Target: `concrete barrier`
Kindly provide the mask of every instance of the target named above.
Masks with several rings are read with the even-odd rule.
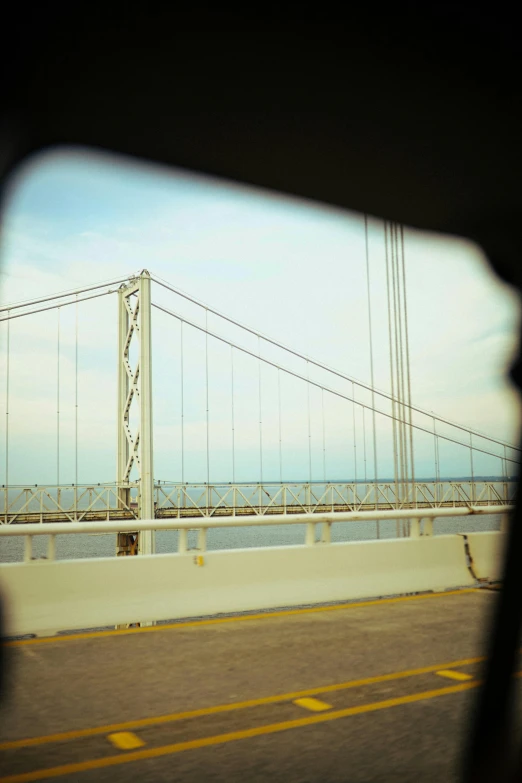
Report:
[[[211,552],[65,561],[37,561],[7,564],[0,567],[0,587],[7,601],[7,630],[9,635],[53,633],[57,631],[254,610],[444,589],[475,584],[466,565],[464,542],[459,535],[418,538]]]
[[[501,579],[503,570],[504,552],[506,537],[504,533],[495,531],[488,532],[468,533],[466,536],[468,543],[472,569],[478,579],[486,579],[490,581],[497,581]]]

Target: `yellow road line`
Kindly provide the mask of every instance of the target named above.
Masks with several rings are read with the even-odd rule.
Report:
[[[331,709],[332,705],[326,703],[318,699],[309,697],[310,698],[302,698],[294,700],[293,703],[310,711],[316,712],[320,712]]]
[[[451,679],[463,681],[473,679],[472,675],[462,672],[448,670],[444,670],[436,671],[435,674],[439,676]]]
[[[146,743],[135,734],[131,732],[117,732],[108,735],[107,738],[113,746],[121,750],[133,750],[144,746]]]
[[[45,769],[40,769],[25,773],[10,775],[0,778],[0,783],[27,783],[91,770],[120,765],[127,763],[161,757],[185,751],[266,735],[278,733],[287,730],[305,727],[319,723],[404,705],[461,692],[478,686],[480,682],[474,681],[447,687],[347,708],[330,712],[325,712],[301,718],[202,738],[183,742],[121,754],[114,756],[67,764]]]
[[[195,620],[135,628],[101,631],[83,632],[58,636],[43,637],[21,640],[6,641],[5,646],[20,646],[71,641],[76,640],[96,638],[106,638],[143,633],[153,633],[190,627],[203,626],[254,620],[265,620],[280,617],[329,611],[363,608],[377,605],[444,597],[469,593],[482,592],[475,588],[463,588],[465,589],[419,595],[404,596],[360,602],[354,602],[324,606],[274,611],[252,614],[238,615],[230,617]]]
[[[34,737],[0,743],[0,751],[64,741],[68,741],[90,736],[153,726],[183,720],[239,710],[253,707],[295,700],[327,693],[402,679],[456,667],[465,666],[483,662],[485,657],[472,658],[380,675],[302,690],[237,702],[175,713],[89,728]]]

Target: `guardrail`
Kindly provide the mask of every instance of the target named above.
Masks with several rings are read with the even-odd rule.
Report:
[[[133,522],[71,523],[1,526],[0,536],[25,536],[25,561],[0,565],[0,583],[6,596],[7,632],[9,636],[29,634],[47,635],[64,630],[143,623],[232,612],[251,611],[290,606],[474,586],[477,578],[471,567],[475,553],[484,579],[484,569],[499,569],[502,533],[433,536],[433,521],[438,517],[509,514],[509,505],[461,508],[370,512],[365,511],[283,515],[271,517],[245,517],[137,520]],[[56,561],[56,535],[129,532],[149,530],[180,530],[177,553]],[[211,528],[237,527],[306,524],[305,545],[206,552],[206,531]],[[331,543],[331,525],[338,522],[373,522],[389,518],[408,522],[408,537],[337,543]],[[49,536],[47,559],[32,559],[32,538],[41,535]],[[199,530],[197,550],[188,549],[188,530]]]
[[[397,509],[436,509],[513,503],[516,489],[515,481],[501,481],[388,483],[296,482],[284,483],[180,484],[158,482],[155,487],[155,517],[160,518],[185,518],[219,516],[264,516],[307,513],[374,511]],[[5,524],[20,523],[103,521],[133,519],[139,516],[139,486],[135,484],[120,487],[115,484],[73,486],[34,486],[0,487],[0,522]]]
[[[433,522],[436,518],[477,516],[507,514],[512,510],[508,504],[492,506],[470,506],[453,508],[388,510],[375,512],[367,511],[297,513],[258,517],[238,516],[182,519],[161,519],[88,523],[55,523],[0,526],[0,537],[22,536],[26,539],[25,561],[31,560],[32,536],[49,536],[47,559],[55,559],[55,539],[57,535],[115,533],[138,533],[142,531],[176,530],[180,532],[178,543],[178,553],[183,554],[188,551],[188,530],[198,530],[198,550],[206,551],[206,533],[207,529],[281,525],[306,525],[305,544],[310,547],[317,543],[331,543],[331,526],[336,523],[347,522],[376,522],[388,520],[409,522],[408,536],[413,538],[433,535]],[[317,525],[321,525],[321,535],[317,538]]]

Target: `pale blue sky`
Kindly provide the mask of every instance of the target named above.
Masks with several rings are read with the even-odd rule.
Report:
[[[3,304],[135,272],[145,268],[221,311],[367,383],[370,379],[363,216],[185,173],[135,165],[114,157],[73,152],[47,155],[25,166],[15,179],[4,212],[1,289]],[[419,406],[513,443],[517,438],[518,406],[503,377],[513,351],[518,314],[516,296],[490,274],[480,250],[469,242],[406,231],[406,245],[413,401]],[[11,323],[10,479],[17,483],[51,482],[56,480],[56,313],[45,313]],[[116,363],[116,302],[110,297],[80,306],[80,381],[79,412],[80,482],[115,479]],[[154,312],[155,477],[180,480],[180,428],[179,325],[165,315]],[[204,339],[186,331],[185,396],[185,479],[205,480]],[[231,480],[231,441],[230,352],[210,341],[211,480]],[[259,478],[258,370],[252,359],[236,357],[236,479],[246,480]],[[306,388],[303,383],[283,380],[283,478],[309,478]],[[61,311],[60,472],[62,481],[72,481],[74,414],[74,313],[72,308]],[[370,245],[376,386],[389,390],[385,274],[382,222],[370,220]],[[326,471],[329,478],[353,477],[352,407],[326,396]],[[279,478],[276,373],[265,367],[262,372],[263,470],[266,478]],[[321,393],[311,391],[312,479],[323,479]],[[433,474],[432,445],[420,438],[416,447],[417,475]],[[202,323],[202,313],[158,289],[153,298]],[[445,472],[468,472],[468,457],[448,447]],[[257,351],[257,343],[210,317],[209,326]],[[364,476],[362,420],[357,419],[358,477]],[[379,473],[390,476],[391,466],[383,428]],[[495,461],[479,460],[475,472],[499,472]],[[1,442],[5,436],[5,390],[0,388]],[[1,363],[5,369],[5,325],[1,325]],[[367,421],[368,477],[371,473],[370,432]],[[263,347],[264,355],[282,359]]]

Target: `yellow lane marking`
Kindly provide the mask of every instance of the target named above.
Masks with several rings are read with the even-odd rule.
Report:
[[[299,699],[295,699],[293,703],[308,710],[315,712],[320,712],[331,709],[332,705],[325,703],[325,702],[315,698],[301,698]]]
[[[0,783],[32,783],[40,780],[138,761],[165,756],[181,752],[280,732],[356,715],[367,713],[426,700],[475,688],[479,685],[478,680],[447,687],[347,708],[330,712],[324,712],[298,719],[251,728],[153,748],[146,749],[108,757],[67,764],[55,767],[1,777]]]
[[[473,679],[472,675],[462,672],[454,671],[445,669],[441,670],[435,672],[436,675],[447,678],[457,680],[463,681]]]
[[[250,614],[219,618],[212,618],[144,627],[103,631],[82,632],[60,636],[54,636],[8,641],[3,644],[7,646],[20,646],[71,641],[75,640],[97,638],[106,638],[141,633],[153,633],[190,627],[257,620],[265,620],[280,617],[321,612],[363,608],[377,605],[429,599],[479,592],[476,588],[465,588],[465,589],[436,593],[428,593],[424,595],[401,596],[396,598],[382,599],[360,602],[353,602],[333,605]]]
[[[144,746],[146,743],[135,734],[131,732],[118,732],[116,733],[109,734],[107,738],[113,746],[121,750],[133,750]]]
[[[159,725],[171,722],[194,718],[287,701],[293,701],[297,699],[385,682],[402,679],[446,669],[476,664],[484,661],[486,657],[477,657],[387,674],[380,675],[329,685],[324,685],[309,689],[214,706],[113,724],[52,734],[0,743],[0,750],[5,750],[71,740],[95,735]]]

